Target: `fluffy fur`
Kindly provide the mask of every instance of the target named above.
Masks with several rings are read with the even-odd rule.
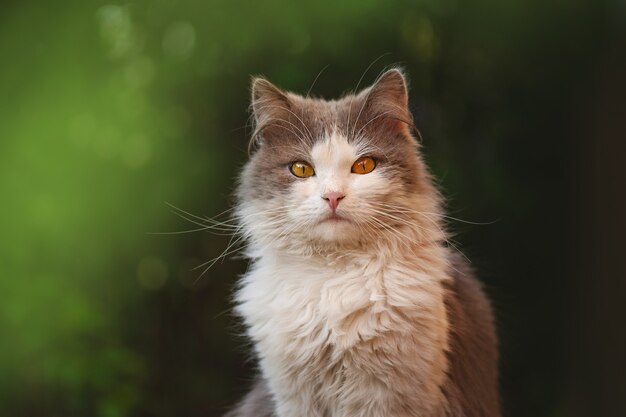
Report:
[[[283,92],[262,78],[253,82],[252,108],[257,128],[253,140],[255,150],[242,173],[238,193],[237,215],[248,243],[251,268],[242,279],[236,295],[237,313],[243,318],[249,337],[253,340],[261,374],[252,392],[228,415],[232,417],[388,417],[499,416],[497,388],[497,350],[489,303],[465,266],[448,248],[443,228],[440,197],[421,158],[418,145],[410,131],[411,122],[405,76],[396,68],[381,75],[374,85],[359,93],[332,102]],[[352,174],[351,165],[362,155],[375,158],[377,166],[370,174]],[[315,176],[300,179],[289,172],[289,163],[303,160],[315,168]],[[329,192],[342,194],[335,216],[323,196]]]

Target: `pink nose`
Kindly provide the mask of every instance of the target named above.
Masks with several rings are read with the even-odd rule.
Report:
[[[333,212],[335,212],[340,200],[344,198],[345,196],[343,193],[339,192],[326,192],[322,197],[323,199],[327,201],[329,205]]]

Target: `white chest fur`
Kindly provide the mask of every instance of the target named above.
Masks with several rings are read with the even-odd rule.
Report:
[[[237,311],[244,319],[260,360],[261,369],[275,397],[279,417],[316,417],[361,416],[365,417],[433,415],[432,410],[442,407],[440,386],[445,378],[448,328],[441,281],[445,277],[428,271],[442,271],[441,265],[430,265],[416,258],[381,252],[359,254],[333,260],[327,258],[291,256],[267,251],[258,259],[245,277],[237,294]]]

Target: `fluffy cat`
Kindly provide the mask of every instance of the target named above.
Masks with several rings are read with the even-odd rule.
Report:
[[[447,246],[442,217],[441,198],[422,159],[419,145],[411,133],[412,121],[404,72],[391,68],[360,93],[327,102],[282,91],[263,78],[253,79],[251,106],[256,128],[251,142],[254,150],[240,177],[236,215],[247,241],[251,264],[236,293],[236,312],[242,317],[259,362],[260,375],[254,388],[227,417],[500,417],[497,387],[497,346],[490,304],[463,260]]]

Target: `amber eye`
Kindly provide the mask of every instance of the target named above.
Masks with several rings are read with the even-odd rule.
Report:
[[[355,161],[350,172],[358,174],[366,174],[371,172],[376,167],[376,163],[374,159],[370,157],[361,157]]]
[[[296,176],[300,178],[307,178],[313,176],[315,173],[313,167],[307,163],[302,161],[299,161],[291,163],[290,168],[291,173]]]

